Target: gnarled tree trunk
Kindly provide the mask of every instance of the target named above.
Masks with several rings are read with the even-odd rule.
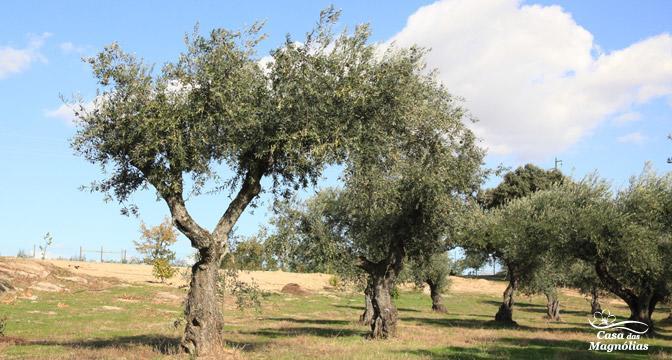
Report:
[[[185,352],[192,354],[208,354],[216,351],[212,347],[220,346],[219,341],[223,326],[223,318],[219,303],[216,299],[219,266],[222,256],[216,251],[209,248],[200,251],[200,259],[192,267],[192,276],[185,309],[186,323],[185,331],[181,342],[181,346]]]
[[[652,319],[652,315],[658,302],[659,301],[649,294],[644,294],[633,300],[636,301],[628,301],[627,303],[631,313],[629,319],[643,323],[644,324],[629,324],[628,327],[638,331],[647,331],[642,335],[647,336],[653,336],[655,333],[654,325]]]
[[[398,316],[397,310],[392,300],[391,291],[395,281],[403,266],[403,259],[405,255],[404,248],[400,243],[395,243],[391,248],[387,257],[376,264],[363,257],[359,256],[357,266],[366,271],[369,277],[370,285],[370,292],[372,304],[373,314],[370,325],[371,329],[370,338],[375,339],[386,339],[396,335]]]
[[[364,325],[371,325],[372,320],[374,311],[373,308],[372,296],[373,292],[372,282],[368,279],[367,286],[364,291],[365,297],[365,307],[364,311],[360,316],[359,321]]]
[[[591,298],[590,302],[591,306],[591,314],[596,314],[594,313],[600,312],[601,314],[602,310],[601,305],[599,301],[599,294],[598,290],[594,289],[592,290],[591,291]]]
[[[371,322],[371,338],[378,339],[386,339],[396,335],[396,328],[398,317],[397,309],[392,301],[392,297],[390,292],[394,283],[395,275],[388,272],[372,276],[372,286],[373,294],[372,298],[373,316]]]
[[[181,343],[181,349],[193,356],[213,355],[222,344],[221,334],[223,326],[223,318],[217,296],[218,272],[221,260],[227,249],[227,239],[233,227],[245,209],[261,190],[260,181],[268,164],[260,159],[258,163],[250,164],[239,191],[219,220],[215,228],[211,233],[197,224],[187,210],[184,199],[181,180],[172,187],[163,190],[162,195],[169,207],[175,225],[190,241],[192,246],[199,251],[200,259],[192,266],[192,278],[185,308],[186,323],[185,330]]]
[[[656,289],[663,286],[655,286],[645,291],[640,290],[638,293],[635,289],[625,287],[619,280],[612,276],[606,264],[601,261],[595,261],[595,269],[602,283],[613,293],[622,299],[629,307],[631,314],[628,320],[634,320],[643,324],[628,324],[628,328],[641,332],[643,336],[655,336],[655,329],[652,319],[652,315],[658,302],[664,298]]]
[[[554,291],[545,292],[547,300],[547,313],[546,315],[547,319],[554,321],[560,321],[560,313],[559,300],[556,292]]]
[[[507,324],[515,324],[512,318],[512,314],[514,301],[514,293],[517,287],[518,281],[514,273],[510,267],[508,273],[509,282],[503,294],[503,299],[498,311],[495,316],[495,321]]]
[[[443,304],[443,299],[440,290],[438,286],[435,282],[431,280],[426,280],[427,284],[429,285],[430,291],[430,296],[432,300],[432,310],[436,312],[445,313],[448,311]]]

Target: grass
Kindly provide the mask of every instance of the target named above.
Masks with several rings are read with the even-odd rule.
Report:
[[[248,359],[506,359],[617,359],[672,358],[672,327],[660,320],[668,315],[664,308],[654,315],[661,334],[660,338],[639,340],[650,344],[649,352],[588,352],[589,342],[596,340],[595,333],[587,324],[589,305],[583,298],[568,296],[562,298],[562,322],[550,323],[543,319],[545,307],[542,297],[518,297],[514,312],[518,327],[502,327],[491,321],[498,306],[498,298],[490,295],[468,294],[447,294],[444,299],[449,312],[445,314],[432,314],[429,296],[416,292],[402,292],[397,301],[400,319],[398,337],[385,341],[372,341],[365,338],[368,328],[355,322],[362,310],[363,296],[356,294],[324,294],[305,297],[275,294],[265,297],[262,312],[236,310],[231,298],[224,305],[226,321],[225,339],[233,357]],[[185,291],[166,287],[121,284],[104,290],[70,293],[39,293],[37,300],[18,300],[12,304],[0,304],[0,313],[8,316],[6,338],[0,341],[0,358],[7,359],[87,359],[186,358],[176,350],[182,328],[174,329],[173,324],[181,309],[180,298]],[[606,302],[603,306],[622,319],[627,312],[624,306]]]

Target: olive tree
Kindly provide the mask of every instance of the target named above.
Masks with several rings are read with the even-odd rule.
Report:
[[[506,323],[513,323],[512,314],[512,308],[514,300],[514,294],[521,284],[521,275],[532,275],[539,263],[538,258],[543,255],[544,248],[533,244],[523,243],[529,240],[523,232],[526,219],[511,218],[509,223],[500,217],[509,217],[511,212],[520,212],[522,216],[526,216],[525,211],[536,211],[531,205],[518,204],[505,211],[497,212],[496,209],[503,208],[516,199],[530,197],[536,192],[550,189],[567,181],[561,172],[555,169],[549,170],[544,170],[532,164],[527,164],[505,174],[502,181],[497,187],[479,192],[478,197],[478,202],[485,210],[484,214],[476,215],[475,219],[485,216],[491,228],[484,227],[477,232],[481,238],[469,238],[463,246],[468,258],[484,262],[490,255],[504,265],[507,274],[508,284],[503,294],[503,300],[495,320]],[[512,230],[512,238],[506,239],[499,236]],[[555,297],[551,291],[547,290],[551,302]],[[478,229],[481,224],[477,222],[472,225]],[[529,276],[530,285],[534,281],[539,282]],[[544,245],[547,239],[543,239]]]
[[[495,316],[495,321],[514,324],[513,317],[514,294],[523,284],[536,292],[539,285],[544,284],[543,288],[552,296],[551,289],[548,285],[554,282],[550,279],[543,279],[539,277],[551,275],[541,271],[546,263],[550,247],[562,234],[561,229],[556,223],[555,205],[563,195],[561,190],[553,188],[549,190],[539,191],[525,197],[514,199],[499,207],[490,210],[474,209],[469,218],[466,229],[461,235],[463,238],[462,243],[467,253],[472,252],[479,254],[493,254],[506,269],[508,284],[503,294],[502,302]]]
[[[608,293],[597,274],[594,267],[582,260],[575,260],[569,269],[568,276],[568,285],[578,289],[581,294],[590,297],[591,314],[602,311],[602,307],[600,302],[601,298]]]
[[[417,287],[423,287],[426,283],[429,288],[433,311],[444,313],[448,311],[443,303],[442,293],[447,290],[450,284],[449,276],[456,265],[451,260],[446,252],[441,253],[437,253],[428,257],[426,256],[420,259],[414,260],[409,263],[408,270],[411,278]]]
[[[227,249],[227,238],[242,213],[262,191],[262,179],[269,178],[271,182],[267,189],[280,196],[313,183],[319,178],[325,165],[343,161],[363,131],[381,133],[389,123],[373,124],[384,119],[373,116],[384,103],[381,96],[393,77],[375,77],[385,73],[385,67],[375,56],[373,46],[367,43],[369,33],[366,26],[357,27],[354,32],[333,36],[331,29],[339,14],[330,8],[322,13],[316,28],[299,44],[290,38],[279,48],[271,52],[272,60],[267,66],[261,66],[254,50],[261,38],[258,24],[241,33],[218,28],[205,35],[194,34],[186,39],[187,49],[177,59],[156,71],[141,59],[123,51],[117,43],[108,46],[96,56],[87,59],[100,86],[99,92],[92,108],[80,104],[78,110],[77,133],[72,141],[75,152],[102,168],[109,177],[91,185],[91,191],[100,191],[126,204],[135,191],[152,187],[169,208],[174,223],[198,252],[198,261],[192,266],[192,276],[186,307],[186,328],[181,344],[183,350],[192,354],[207,354],[220,342],[223,320],[216,298],[217,269]],[[213,189],[230,193],[232,198],[213,230],[206,229],[193,218],[187,208],[187,197],[202,193],[207,184],[215,184]]]
[[[560,321],[560,311],[559,288],[567,285],[569,273],[568,264],[563,257],[558,257],[550,252],[542,255],[541,265],[532,271],[522,274],[520,284],[520,291],[528,295],[539,294],[543,294],[547,300],[547,304],[546,319],[553,321]]]
[[[653,322],[651,316],[659,303],[666,300],[671,294],[670,281],[672,274],[672,247],[670,241],[672,225],[672,174],[658,175],[648,165],[640,175],[632,178],[629,185],[613,194],[606,183],[594,179],[576,190],[566,192],[566,198],[572,200],[571,206],[567,208],[563,226],[566,230],[565,240],[557,250],[567,253],[583,260],[592,265],[603,286],[626,303],[630,310],[630,319],[646,324],[635,328],[653,334]]]
[[[345,208],[343,220],[348,237],[355,246],[359,267],[367,273],[373,312],[371,324],[371,338],[388,338],[396,333],[397,313],[390,293],[407,257],[415,258],[445,251],[453,220],[461,210],[465,199],[479,187],[482,177],[481,165],[482,151],[475,146],[473,134],[465,127],[464,110],[457,106],[454,99],[430,78],[407,76],[411,69],[415,73],[418,66],[409,61],[407,65],[410,69],[396,77],[398,83],[408,82],[393,99],[402,103],[390,114],[380,114],[390,119],[387,146],[372,148],[353,157],[353,165],[347,169],[344,178],[345,188],[341,198]]]

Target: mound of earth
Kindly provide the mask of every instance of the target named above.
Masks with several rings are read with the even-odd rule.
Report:
[[[0,257],[0,296],[4,297],[9,296],[27,298],[33,298],[32,292],[66,292],[82,290],[95,290],[105,288],[117,281],[112,279],[104,279],[92,277],[84,274],[77,274],[70,270],[56,266],[46,261],[5,257]]]
[[[282,293],[294,295],[308,295],[310,292],[302,288],[299,284],[293,283],[287,283],[281,290]]]

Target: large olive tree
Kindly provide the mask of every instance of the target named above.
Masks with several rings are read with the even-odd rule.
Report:
[[[328,227],[329,236],[345,245],[345,249],[368,276],[367,298],[371,300],[371,338],[388,338],[396,333],[397,313],[390,292],[403,267],[405,257],[419,258],[445,251],[457,215],[461,210],[467,197],[473,196],[481,183],[483,174],[481,168],[483,153],[475,144],[474,134],[465,126],[468,118],[458,102],[431,75],[423,72],[423,51],[416,49],[388,51],[380,60],[385,66],[375,70],[373,77],[386,85],[370,105],[362,108],[367,117],[377,118],[389,124],[383,133],[368,128],[358,140],[359,148],[351,150],[342,178],[344,187],[334,195],[334,205],[319,207],[329,212],[329,216],[310,216],[335,224]],[[318,221],[307,221],[318,224],[310,235],[323,232]]]
[[[647,324],[637,327],[642,331],[648,330],[647,334],[653,334],[653,322],[651,316],[659,303],[666,300],[671,295],[672,263],[672,244],[669,239],[672,232],[672,174],[658,175],[648,167],[637,177],[633,177],[629,185],[614,194],[604,182],[594,180],[565,191],[565,200],[571,202],[565,211],[565,221],[558,224],[565,229],[564,241],[559,244],[557,251],[583,260],[592,265],[603,287],[623,300],[630,308],[630,319]]]
[[[345,208],[343,220],[347,235],[358,252],[358,266],[368,274],[370,283],[369,292],[372,301],[373,315],[371,323],[371,337],[386,338],[396,333],[397,313],[390,292],[403,266],[405,257],[418,258],[446,250],[446,240],[450,235],[456,215],[461,211],[465,198],[474,194],[482,179],[481,162],[483,153],[475,144],[473,134],[466,128],[464,112],[450,95],[430,77],[410,76],[419,70],[418,59],[410,57],[399,65],[402,70],[393,82],[403,85],[391,100],[400,103],[390,114],[379,114],[387,118],[390,124],[386,146],[368,147],[366,152],[355,154],[344,176],[345,189],[341,197]],[[376,138],[369,137],[364,140],[373,143]]]
[[[124,203],[136,190],[152,187],[169,208],[174,223],[199,252],[198,261],[192,266],[192,277],[186,307],[186,327],[181,346],[190,354],[206,354],[219,343],[223,322],[216,296],[216,281],[220,260],[227,250],[227,237],[246,207],[262,192],[262,178],[273,180],[269,190],[281,194],[315,183],[325,165],[342,161],[364,131],[374,134],[384,133],[392,120],[370,114],[385,113],[385,88],[395,86],[392,75],[385,77],[387,66],[375,57],[373,46],[367,44],[368,30],[364,25],[353,32],[334,37],[329,29],[339,15],[331,9],[322,13],[318,24],[300,44],[289,38],[281,47],[271,52],[273,60],[268,66],[260,66],[253,50],[261,38],[258,25],[240,33],[217,28],[205,36],[196,34],[187,39],[187,50],[175,61],[167,64],[158,72],[114,43],[92,58],[87,59],[100,86],[99,93],[93,107],[79,106],[77,132],[71,144],[78,154],[103,168],[108,178],[92,184],[91,190],[104,192]],[[214,184],[216,190],[229,191],[232,197],[214,229],[209,230],[199,225],[186,208],[187,196],[200,194],[204,184]]]

